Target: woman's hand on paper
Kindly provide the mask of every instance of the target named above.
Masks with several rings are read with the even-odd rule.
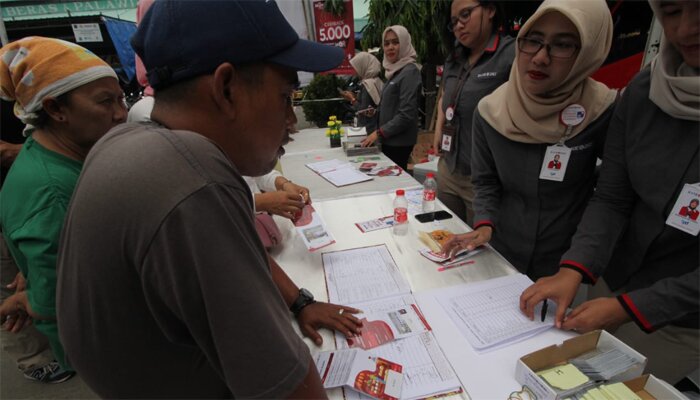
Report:
[[[303,198],[298,192],[294,193],[282,190],[273,192],[259,193],[255,194],[255,208],[257,212],[266,212],[284,217],[284,218],[293,219],[302,209],[305,206],[306,202],[301,200]]]
[[[377,141],[378,137],[378,133],[379,132],[375,131],[370,134],[362,141],[361,146],[363,147],[367,147],[371,146]]]
[[[491,238],[493,229],[489,226],[482,226],[471,232],[453,235],[444,243],[441,250],[444,255],[454,258],[457,253],[463,249],[471,251],[489,242]]]
[[[630,317],[616,297],[600,297],[583,303],[566,316],[561,328],[567,330],[572,330],[580,333],[584,333],[598,329],[613,330],[626,322],[630,321]]]
[[[333,330],[339,331],[347,337],[351,337],[361,332],[362,322],[352,314],[360,313],[361,311],[351,307],[343,306],[322,302],[316,302],[303,308],[297,317],[300,329],[304,336],[309,337],[317,346],[321,345],[323,341],[321,336],[317,331],[321,328],[327,328]]]
[[[560,268],[559,272],[552,276],[541,278],[535,283],[522,292],[520,299],[520,309],[531,321],[535,317],[534,312],[535,306],[546,299],[551,299],[557,304],[557,308],[555,316],[555,324],[557,328],[562,328],[562,326],[568,306],[572,303],[582,279],[582,275],[578,272],[568,268]]]

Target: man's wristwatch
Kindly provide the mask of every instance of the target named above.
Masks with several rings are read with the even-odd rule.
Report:
[[[298,296],[290,308],[290,311],[294,314],[295,318],[302,310],[305,307],[316,302],[311,292],[304,288],[300,288]]]

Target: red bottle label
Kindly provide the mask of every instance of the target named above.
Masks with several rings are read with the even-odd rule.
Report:
[[[426,201],[432,201],[436,199],[436,191],[434,190],[423,190],[423,200]]]
[[[394,219],[395,223],[403,223],[407,222],[408,218],[407,208],[395,208],[394,211]]]

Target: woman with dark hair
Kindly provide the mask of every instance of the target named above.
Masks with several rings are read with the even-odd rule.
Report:
[[[443,94],[439,100],[437,120],[433,146],[442,156],[438,164],[438,198],[449,208],[469,224],[473,224],[473,206],[474,191],[471,181],[471,167],[472,117],[479,101],[506,81],[514,58],[514,42],[512,38],[499,34],[498,29],[501,24],[502,10],[497,1],[453,0],[451,8],[451,18],[447,28],[454,33],[456,41],[454,50],[445,63]]]
[[[369,134],[361,145],[366,146],[373,145],[378,139],[381,143],[382,152],[400,167],[406,171],[409,157],[417,140],[418,128],[418,101],[421,90],[422,82],[419,68],[416,62],[417,55],[411,43],[411,36],[404,26],[397,25],[386,28],[383,34],[383,46],[384,56],[382,64],[384,68],[387,81],[382,91],[379,107],[378,128]]]
[[[481,101],[474,116],[472,162],[472,177],[476,191],[474,231],[456,236],[447,246],[474,248],[488,242],[522,273],[526,273],[532,280],[556,273],[561,256],[566,251],[589,198],[593,194],[596,159],[600,155],[617,92],[589,77],[603,63],[612,43],[613,25],[609,9],[603,0],[572,2],[565,0],[546,0],[526,23],[518,36],[518,50],[509,81]]]

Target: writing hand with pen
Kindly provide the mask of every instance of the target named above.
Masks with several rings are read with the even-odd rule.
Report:
[[[558,273],[552,276],[541,278],[523,292],[520,298],[520,310],[533,321],[535,305],[548,299],[556,302],[557,306],[555,314],[555,327],[562,329],[584,333],[598,329],[604,329],[611,330],[630,320],[629,316],[617,299],[613,297],[602,297],[587,301],[574,309],[567,316],[566,312],[568,307],[572,303],[582,279],[581,274],[568,268],[561,268]]]

